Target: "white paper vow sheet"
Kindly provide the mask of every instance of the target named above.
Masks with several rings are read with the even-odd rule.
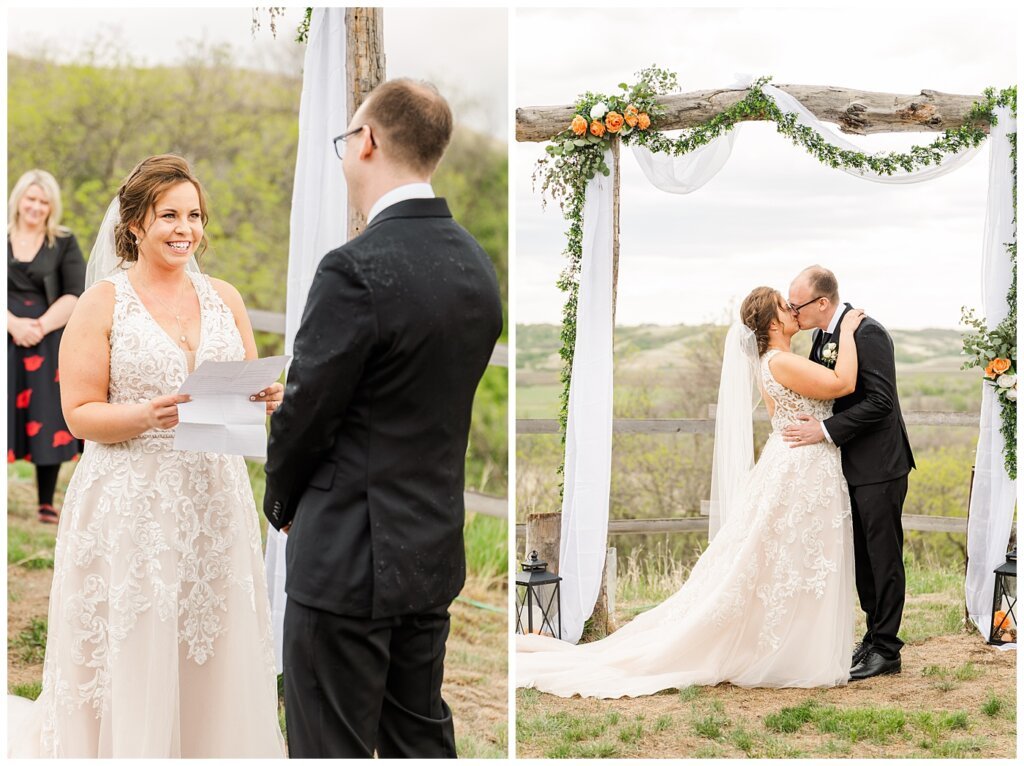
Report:
[[[204,361],[185,381],[177,393],[191,395],[191,401],[178,405],[179,423],[175,432],[174,449],[240,455],[256,458],[265,458],[267,450],[266,415],[266,401],[250,401],[249,397],[277,381],[291,356],[280,355],[248,361],[232,362]]]

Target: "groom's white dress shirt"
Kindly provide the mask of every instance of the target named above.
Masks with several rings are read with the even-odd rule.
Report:
[[[430,183],[420,182],[399,186],[385,193],[373,204],[367,216],[367,226],[380,213],[387,208],[399,202],[411,199],[428,199],[436,196]]]
[[[840,320],[842,314],[841,307],[837,306],[835,310],[828,326],[825,332],[830,335],[834,335]],[[830,444],[833,442],[825,426],[824,421],[820,425],[826,439]]]

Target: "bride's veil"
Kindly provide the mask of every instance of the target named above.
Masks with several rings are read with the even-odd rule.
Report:
[[[119,197],[115,196],[107,209],[99,229],[87,263],[84,287],[87,289],[97,282],[113,275],[121,270],[125,270],[131,267],[130,263],[122,264],[116,253],[115,236],[117,226],[120,220],[120,204]],[[201,273],[194,254],[186,266],[186,270],[196,273]]]
[[[726,337],[715,421],[715,435],[709,523],[709,539],[713,538],[727,521],[733,521],[745,510],[735,506],[754,464],[753,447],[753,412],[760,399],[760,389],[758,384],[759,362],[756,339],[753,332],[740,321],[730,327]]]

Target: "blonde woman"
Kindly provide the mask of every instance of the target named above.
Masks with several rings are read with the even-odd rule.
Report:
[[[61,411],[59,384],[58,353],[63,330],[83,290],[85,264],[75,236],[60,224],[62,208],[59,185],[50,173],[36,169],[23,174],[15,185],[9,199],[7,328],[8,334],[8,463],[23,459],[36,464],[39,521],[56,524],[59,515],[53,504],[56,484],[61,463],[77,457],[81,443],[70,434]]]

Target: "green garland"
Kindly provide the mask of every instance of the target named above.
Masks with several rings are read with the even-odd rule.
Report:
[[[998,92],[987,88],[984,100],[974,104],[963,126],[946,130],[927,146],[912,146],[908,151],[871,154],[843,149],[828,142],[817,130],[798,123],[796,114],[783,112],[762,89],[772,78],[763,76],[752,83],[745,98],[705,122],[672,138],[656,131],[656,122],[665,112],[657,97],[679,90],[676,74],[653,66],[638,72],[635,85],[619,84],[620,93],[609,95],[586,92],[575,103],[576,120],[601,121],[602,107],[621,116],[630,106],[649,115],[654,129],[644,130],[629,124],[615,131],[605,116],[603,130],[579,133],[570,126],[554,137],[546,148],[547,156],[538,161],[532,180],[543,196],[558,203],[569,226],[566,235],[566,264],[557,285],[567,295],[563,309],[561,381],[563,385],[559,417],[564,444],[568,413],[568,400],[576,332],[579,273],[582,257],[583,209],[586,183],[598,173],[610,173],[604,156],[615,137],[626,145],[647,147],[650,151],[679,156],[704,146],[734,128],[739,122],[752,118],[774,121],[777,131],[830,167],[872,171],[886,175],[939,164],[948,156],[979,145],[988,137],[984,127],[994,122],[993,108],[1016,103],[1016,87]],[[1015,278],[1011,305],[1015,349]],[[1010,428],[1004,407],[1004,434]],[[1016,439],[1007,439],[1007,449],[1012,449]],[[1015,243],[1011,251],[1016,275]],[[1012,419],[1013,434],[1016,428],[1015,413]]]
[[[963,353],[970,358],[962,365],[962,369],[979,367],[985,370],[985,381],[995,389],[1000,406],[1001,426],[1000,431],[1004,438],[1004,466],[1011,479],[1017,479],[1017,454],[1016,450],[1017,418],[1016,398],[1017,394],[1017,263],[1016,220],[1017,204],[1016,183],[1017,133],[1009,133],[1008,138],[1011,149],[1013,180],[1012,188],[1013,226],[1012,241],[1004,243],[1011,262],[1011,284],[1007,294],[1008,314],[994,329],[989,330],[984,320],[965,307],[962,311],[962,322],[970,329],[963,337]],[[995,98],[995,106],[1010,107],[1012,116],[1016,118],[1016,87],[999,92],[998,97],[990,90],[985,92],[987,99]]]

